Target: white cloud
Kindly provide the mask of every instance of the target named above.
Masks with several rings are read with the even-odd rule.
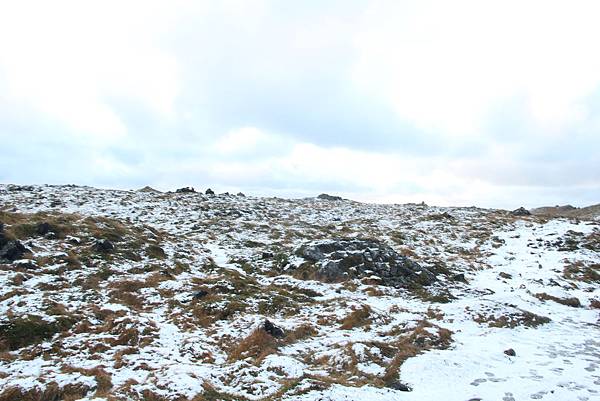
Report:
[[[580,101],[600,85],[600,53],[593,50],[600,35],[600,27],[596,18],[600,13],[600,3],[593,1],[510,1],[495,2],[471,0],[458,1],[376,2],[367,14],[356,38],[359,57],[353,74],[357,84],[390,100],[400,115],[421,127],[448,136],[481,136],[487,114],[497,103],[515,96],[523,96],[528,100],[529,113],[542,128],[556,132],[564,125],[583,118]]]
[[[255,127],[243,127],[231,131],[219,138],[213,146],[213,149],[217,152],[224,155],[230,155],[251,153],[257,150],[258,146],[264,146],[276,140],[275,136],[267,134]]]
[[[162,184],[191,185],[209,181],[212,186],[250,187],[270,193],[306,194],[331,190],[358,200],[460,204],[510,205],[517,196],[527,200],[567,196],[589,199],[598,194],[598,158],[592,151],[600,125],[600,116],[589,96],[600,88],[600,52],[595,51],[600,31],[600,4],[595,1],[432,1],[331,2],[328,7],[299,2],[285,4],[268,0],[189,1],[35,1],[3,2],[0,14],[0,137],[27,136],[27,154],[42,153],[54,162],[52,180],[59,180],[62,169],[81,176],[81,183],[94,184],[93,171],[101,171],[102,182],[116,185],[159,177]],[[19,180],[20,170],[31,169],[20,177],[49,174],[42,168],[16,166],[21,144],[6,140],[2,177]],[[81,150],[78,160],[63,164],[75,150]],[[59,146],[62,139],[71,146]]]
[[[0,14],[0,70],[8,84],[8,96],[25,102],[39,111],[66,124],[73,132],[91,138],[97,138],[104,142],[111,139],[121,139],[128,132],[126,126],[110,105],[110,101],[119,98],[142,103],[157,113],[170,116],[174,111],[174,102],[178,92],[177,62],[159,46],[156,37],[169,19],[168,7],[158,8],[146,3],[133,3],[109,2],[93,3],[73,1],[39,2],[22,1],[4,5]]]

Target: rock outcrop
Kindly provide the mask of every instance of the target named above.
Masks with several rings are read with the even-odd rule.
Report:
[[[436,281],[434,273],[408,258],[399,254],[392,248],[378,241],[370,239],[339,239],[305,245],[300,247],[296,252],[297,255],[318,266],[315,275],[317,279],[327,282],[336,282],[358,278],[367,278],[377,280],[383,285],[398,287],[416,285],[429,285]]]
[[[528,210],[523,207],[519,207],[521,208],[516,209],[511,212],[511,215],[516,216],[530,216],[531,214]]]
[[[323,194],[318,195],[317,199],[332,201],[339,201],[343,200],[343,198],[339,196],[335,196],[323,193]]]

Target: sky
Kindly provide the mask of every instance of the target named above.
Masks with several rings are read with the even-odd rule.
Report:
[[[600,54],[598,50],[600,2],[579,0],[331,1],[244,0],[194,1],[26,1],[0,1],[0,182],[23,184],[76,184],[110,188],[133,189],[149,185],[164,191],[186,186],[264,196],[303,197],[326,192],[361,201],[386,203],[425,202],[429,204],[510,208],[562,204],[581,206],[600,203]]]

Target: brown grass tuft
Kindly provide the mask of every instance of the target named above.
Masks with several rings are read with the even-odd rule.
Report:
[[[229,355],[228,360],[231,362],[244,359],[251,358],[257,363],[259,363],[267,356],[275,352],[279,345],[278,340],[273,337],[261,328],[257,328],[247,337],[242,340],[232,351]]]
[[[364,305],[359,308],[354,310],[347,316],[342,320],[340,328],[344,330],[349,330],[356,327],[360,327],[369,325],[372,321],[370,317],[372,310],[368,305]]]
[[[578,298],[574,297],[566,298],[562,298],[550,295],[546,293],[538,293],[534,295],[534,296],[539,299],[545,301],[550,300],[567,306],[574,307],[581,307],[581,303]]]

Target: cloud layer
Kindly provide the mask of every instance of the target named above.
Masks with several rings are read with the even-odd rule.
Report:
[[[313,2],[239,1],[177,1],[161,2],[6,2],[0,13],[0,182],[73,183],[133,189],[148,184],[164,189],[187,185],[267,195],[305,196],[328,190],[361,200],[384,202],[426,201],[430,203],[508,207],[563,203],[581,205],[600,202],[600,55],[595,49],[600,30],[596,20],[600,7],[595,1],[455,1],[341,1]]]

